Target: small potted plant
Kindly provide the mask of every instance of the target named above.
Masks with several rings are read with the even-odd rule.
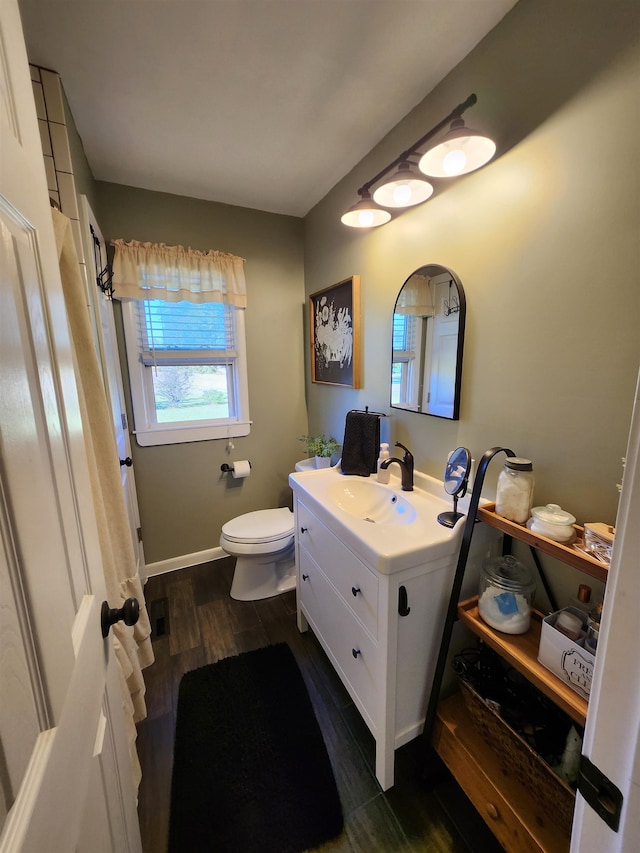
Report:
[[[299,437],[298,440],[304,443],[307,453],[311,456],[315,457],[315,468],[321,468],[329,467],[331,463],[331,458],[334,452],[338,450],[339,446],[338,442],[332,437],[328,438],[323,434],[319,435],[304,435]]]

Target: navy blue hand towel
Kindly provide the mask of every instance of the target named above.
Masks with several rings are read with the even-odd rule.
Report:
[[[341,470],[343,474],[365,476],[376,473],[380,439],[380,420],[379,415],[365,412],[351,411],[347,413],[342,449]]]

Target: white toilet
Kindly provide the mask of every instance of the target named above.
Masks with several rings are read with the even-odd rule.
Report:
[[[219,545],[228,554],[237,558],[230,594],[233,599],[251,601],[271,597],[296,588],[294,545],[294,513],[287,507],[250,512],[234,518],[223,525]]]
[[[296,585],[294,543],[294,513],[287,507],[250,512],[232,519],[223,525],[219,545],[228,554],[237,558],[230,594],[235,600],[250,601],[264,599],[292,590]],[[294,468],[297,472],[311,470],[316,466],[313,458],[297,462]]]

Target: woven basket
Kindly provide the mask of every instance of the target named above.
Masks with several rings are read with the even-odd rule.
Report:
[[[575,793],[552,769],[491,707],[473,688],[468,682],[460,678],[461,691],[468,710],[476,727],[486,742],[492,746],[501,759],[504,765],[531,793],[566,836],[570,837],[575,803]]]

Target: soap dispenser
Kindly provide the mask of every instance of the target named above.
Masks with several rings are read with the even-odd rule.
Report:
[[[380,467],[382,462],[389,458],[390,455],[389,450],[389,443],[381,443],[380,448],[379,456],[377,464],[377,479],[379,483],[388,484],[390,481],[390,472],[389,468],[383,469]]]

